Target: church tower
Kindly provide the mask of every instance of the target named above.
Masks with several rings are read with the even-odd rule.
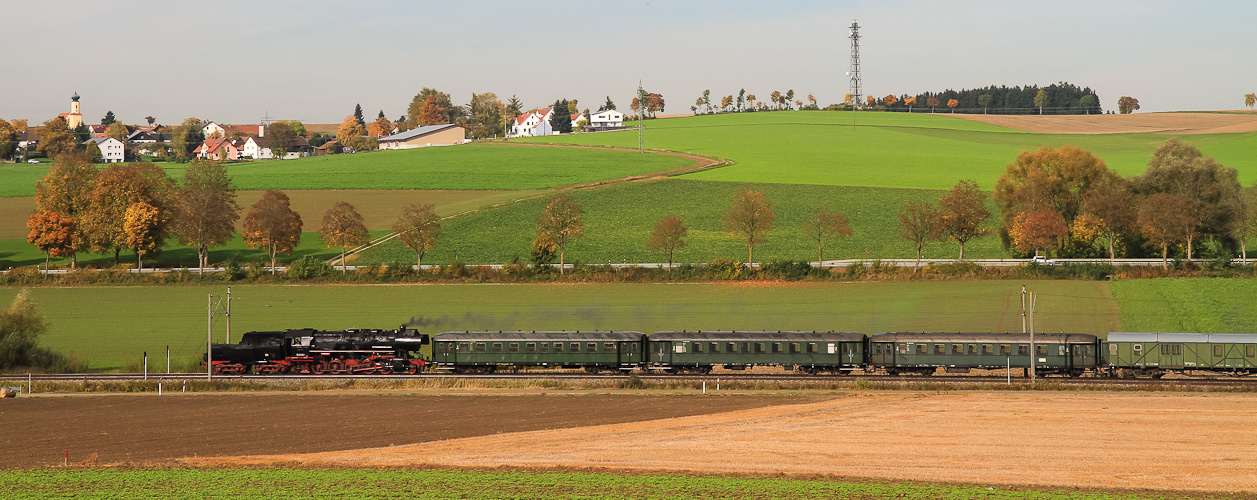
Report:
[[[71,99],[72,101],[70,114],[64,115],[69,128],[73,129],[83,124],[83,119],[80,110],[80,102],[79,104],[80,97],[76,92]]]

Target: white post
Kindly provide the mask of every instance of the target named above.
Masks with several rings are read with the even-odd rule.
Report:
[[[207,375],[207,380],[212,380],[212,358],[211,354],[212,334],[213,294],[208,294],[207,313],[208,317],[207,326],[207,351],[206,355]]]
[[[33,384],[31,375],[28,371],[28,389],[27,394],[29,395],[33,393]]]
[[[229,344],[231,343],[231,288],[228,286],[227,291],[226,323],[226,343]]]
[[[143,380],[147,381],[147,367],[148,369],[147,360],[147,353],[148,352],[144,351],[143,358],[143,363],[144,365],[143,370],[144,376]]]
[[[1035,348],[1034,333],[1034,315],[1035,305],[1037,297],[1032,292],[1030,295],[1029,322],[1029,327],[1030,367],[1030,378],[1033,386],[1036,382],[1037,376],[1036,372],[1037,358],[1037,353]]]
[[[171,372],[170,353],[170,349],[168,345],[166,348],[167,369],[167,373],[170,374]]]
[[[1011,357],[1006,358],[1006,372],[1007,384],[1011,385]]]
[[[159,396],[162,395],[162,384],[163,383],[159,382]]]
[[[702,393],[705,394],[706,394],[706,383],[704,380],[702,383]]]

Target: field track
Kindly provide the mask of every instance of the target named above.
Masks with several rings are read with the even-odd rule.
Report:
[[[955,117],[1029,132],[1053,134],[1118,134],[1137,133],[1192,134],[1245,133],[1257,132],[1257,113],[1248,112],[1226,113],[1203,113],[1140,113],[1125,115],[1002,115],[956,114]]]

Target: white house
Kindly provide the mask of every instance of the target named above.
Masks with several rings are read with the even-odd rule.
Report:
[[[243,144],[239,149],[239,156],[255,159],[272,159],[274,155],[266,137],[251,136],[244,140]],[[311,151],[308,141],[303,137],[297,136],[282,159],[291,159],[309,156]]]
[[[216,133],[218,134],[218,137],[226,137],[226,131],[223,127],[216,123],[211,121],[203,126],[202,130],[204,137],[209,137]]]
[[[590,123],[587,125],[586,130],[594,131],[619,129],[624,128],[623,120],[624,114],[614,109],[610,109],[591,114],[590,119]]]
[[[125,152],[123,143],[111,137],[105,136],[100,136],[87,140],[87,142],[94,144],[100,149],[103,163],[119,163],[124,162]]]
[[[528,137],[553,135],[554,131],[549,122],[552,109],[548,107],[534,112],[526,113],[517,117],[514,125],[512,126],[511,137]]]

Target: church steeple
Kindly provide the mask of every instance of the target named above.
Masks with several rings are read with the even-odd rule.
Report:
[[[79,102],[80,98],[76,91],[71,98],[72,101],[75,102]]]
[[[73,129],[77,127],[83,123],[79,102],[80,96],[75,92],[71,99],[72,101],[70,113],[65,116],[67,126]]]

